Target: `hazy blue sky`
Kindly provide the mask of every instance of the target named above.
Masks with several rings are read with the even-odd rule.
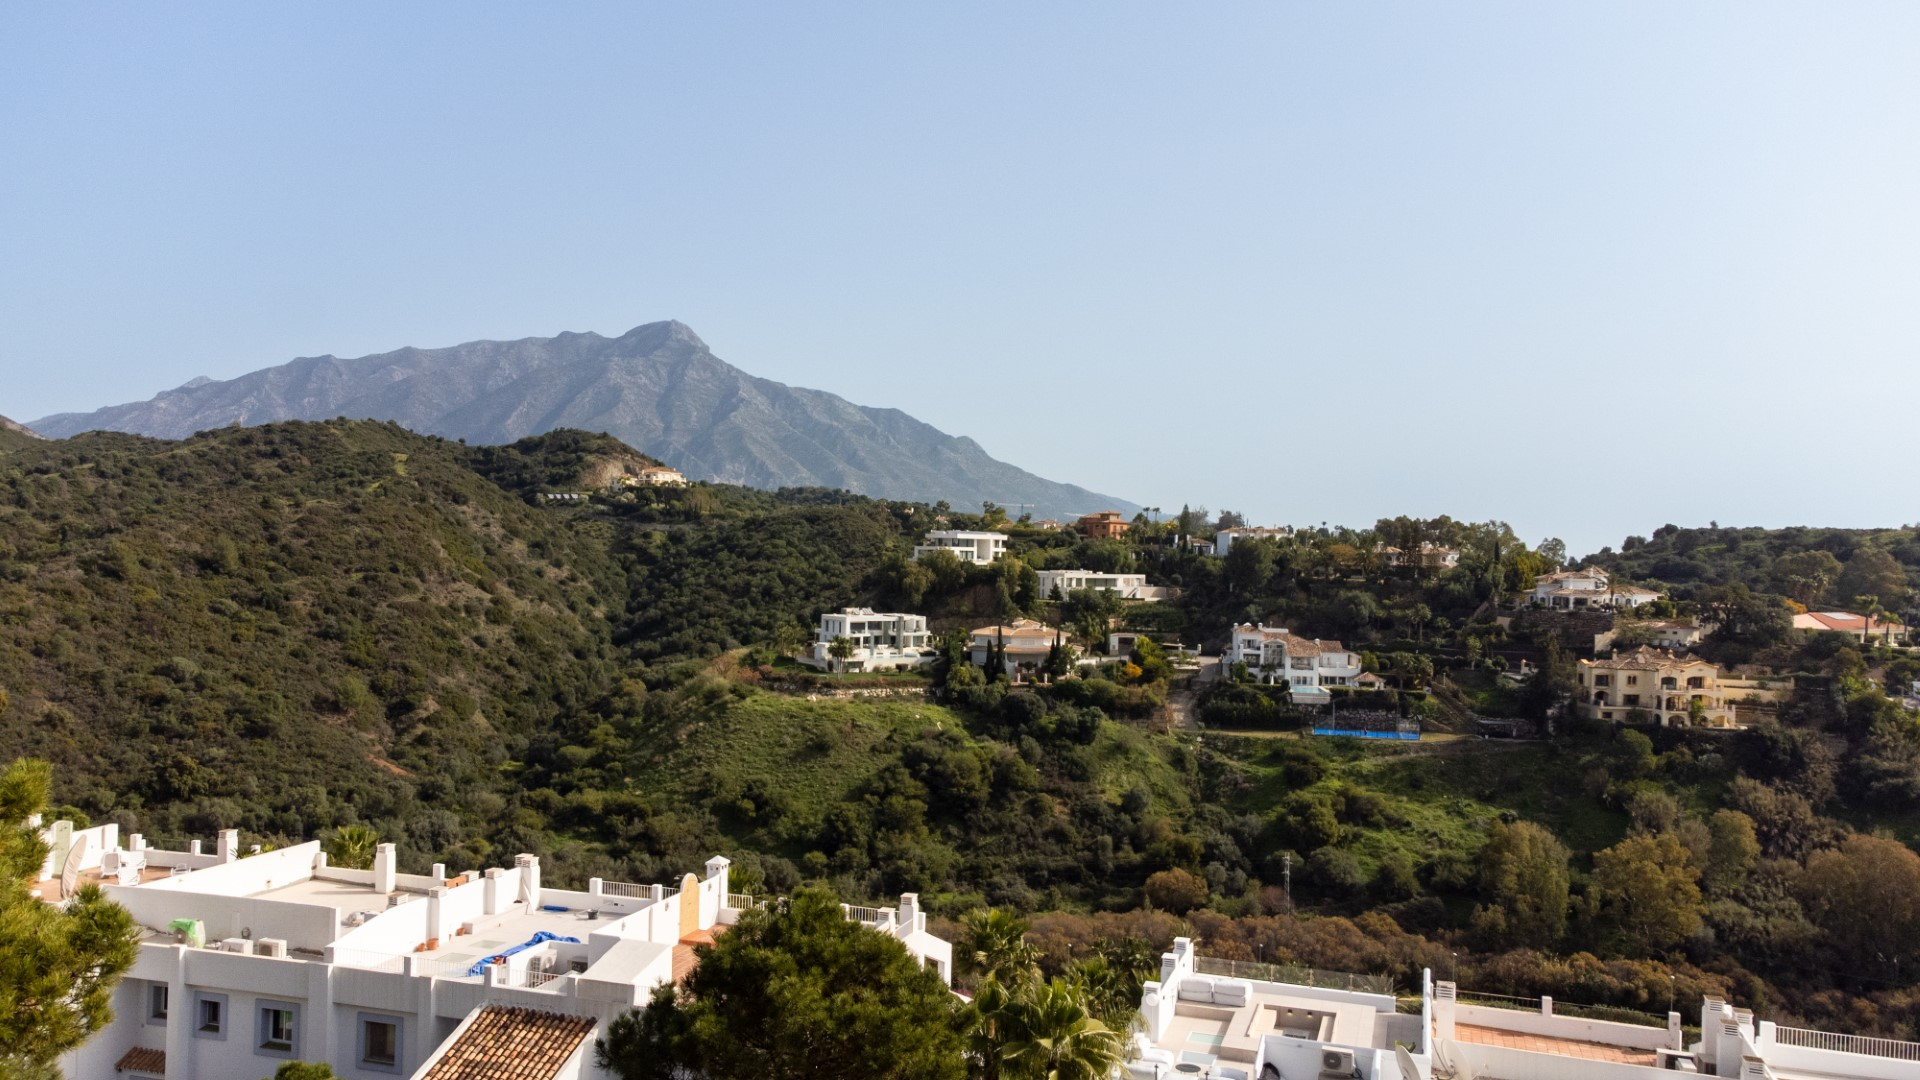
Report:
[[[1365,523],[1396,512],[1506,518],[1531,539],[1558,533],[1578,552],[1667,523],[1887,525],[1920,518],[1915,412],[1920,400],[1920,4],[1039,4],[414,6],[8,5],[0,8],[0,412],[21,419],[142,398],[201,374],[225,378],[290,358],[683,320],[746,371],[904,410],[1036,472],[1171,509],[1185,500],[1267,521]]]

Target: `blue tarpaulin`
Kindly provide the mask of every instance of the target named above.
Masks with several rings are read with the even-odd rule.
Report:
[[[528,941],[498,953],[492,954],[474,963],[465,973],[468,977],[482,976],[486,967],[494,961],[517,953],[537,945],[550,941],[579,944],[579,939],[569,936],[562,936],[543,931],[537,933]]]

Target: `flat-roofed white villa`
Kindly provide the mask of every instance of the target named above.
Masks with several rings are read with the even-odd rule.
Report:
[[[593,1063],[593,1042],[614,1018],[646,1003],[654,988],[691,970],[695,944],[712,941],[756,901],[728,892],[728,860],[719,856],[674,883],[646,885],[590,880],[584,889],[559,889],[542,882],[539,858],[520,854],[512,866],[450,875],[437,865],[429,875],[399,874],[393,844],[379,845],[371,871],[332,867],[316,841],[240,857],[237,831],[222,832],[212,852],[152,850],[136,833],[122,849],[116,825],[78,831],[61,822],[44,833],[53,849],[38,889],[55,901],[83,882],[101,882],[108,898],[129,910],[145,934],[133,967],[115,991],[113,1023],[59,1063],[69,1080],[261,1080],[286,1060],[325,1062],[347,1080],[489,1080],[600,1080],[611,1076]],[[905,894],[898,908],[847,908],[848,917],[896,938],[923,963],[951,979],[951,945],[928,933],[917,895]]]
[[[1127,600],[1164,600],[1169,594],[1169,589],[1147,585],[1145,574],[1131,573],[1111,573],[1080,569],[1037,570],[1039,596],[1045,599],[1064,598],[1077,590],[1091,590],[1110,593]]]
[[[985,564],[995,562],[1006,553],[1009,535],[997,532],[956,530],[935,530],[928,533],[924,542],[913,549],[913,558],[917,560],[933,551],[948,551],[963,562]]]
[[[841,671],[862,672],[909,670],[931,665],[936,657],[926,618],[920,615],[901,613],[881,613],[865,608],[846,608],[821,615],[815,641],[799,659],[809,665]],[[834,640],[846,638],[854,648],[852,654],[844,659],[833,656],[831,651]]]
[[[1191,939],[1177,937],[1162,959],[1160,978],[1144,986],[1138,1028],[1124,1074],[1133,1080],[1543,1080],[1660,1080],[1677,1072],[1761,1080],[1911,1080],[1920,1075],[1920,1044],[1780,1026],[1711,997],[1701,1002],[1699,1038],[1690,1038],[1677,1011],[1639,1023],[1593,1018],[1595,1010],[1538,999],[1472,995],[1425,972],[1408,1012],[1386,978],[1197,957]],[[1635,1017],[1623,1009],[1609,1015]]]

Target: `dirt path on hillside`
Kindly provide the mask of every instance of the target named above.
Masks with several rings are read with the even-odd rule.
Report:
[[[1195,726],[1194,716],[1199,698],[1209,684],[1219,677],[1221,657],[1203,657],[1199,658],[1199,670],[1178,687],[1170,690],[1162,716],[1169,730],[1192,730]]]

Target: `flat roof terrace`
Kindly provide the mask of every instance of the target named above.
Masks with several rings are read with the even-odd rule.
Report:
[[[371,885],[314,877],[274,887],[255,894],[253,898],[333,907],[344,916],[357,912],[377,913],[391,906],[389,897],[397,895],[403,898],[402,902],[413,902],[422,898],[422,894],[405,890],[396,890],[392,894],[376,891]]]
[[[1455,1036],[1457,1041],[1580,1059],[1652,1067],[1657,1064],[1656,1055],[1647,1050],[1481,1026],[1462,1022],[1455,1025]]]
[[[1209,1066],[1219,1061],[1247,1063],[1254,1060],[1261,1040],[1268,1036],[1283,1036],[1350,1046],[1374,1046],[1379,1011],[1367,1005],[1263,990],[1256,984],[1245,1005],[1230,1006],[1177,999],[1173,1017],[1156,1045],[1174,1055],[1177,1062]]]

